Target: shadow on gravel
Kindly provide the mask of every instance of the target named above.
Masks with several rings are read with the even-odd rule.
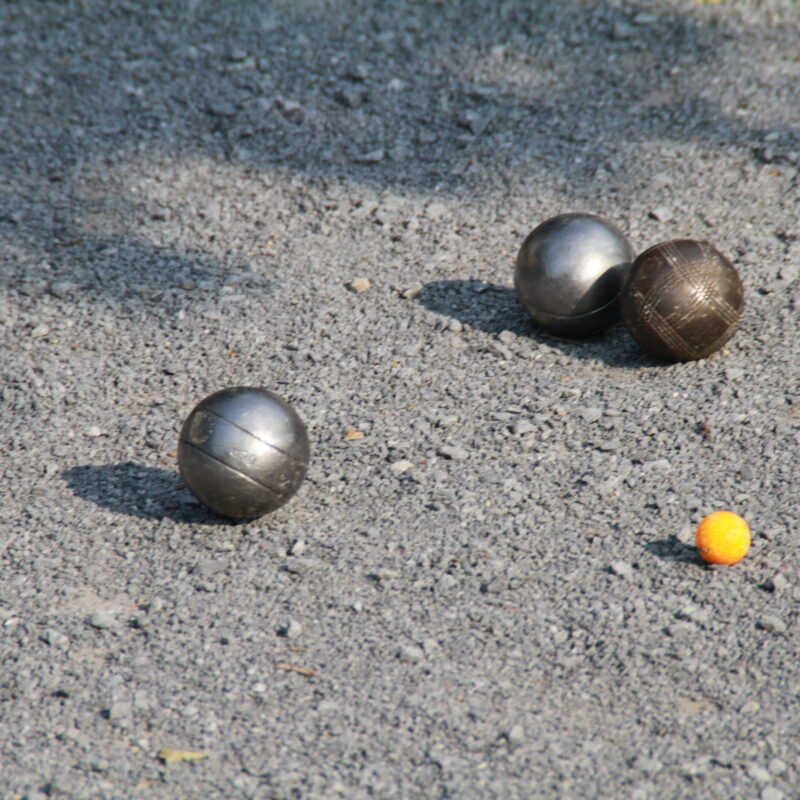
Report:
[[[787,160],[798,148],[798,130],[735,114],[719,100],[698,93],[698,82],[738,40],[721,13],[686,13],[656,4],[649,10],[575,0],[505,0],[488,14],[481,0],[430,3],[345,0],[339,4],[233,0],[225,3],[56,3],[39,13],[34,3],[5,4],[0,32],[0,94],[5,100],[0,168],[13,191],[0,195],[0,229],[12,241],[40,241],[56,231],[71,239],[104,224],[115,212],[148,235],[154,225],[168,227],[182,214],[198,229],[191,246],[201,251],[208,245],[214,221],[240,210],[214,207],[213,175],[206,187],[210,208],[192,201],[198,187],[184,175],[157,166],[159,161],[228,163],[268,185],[276,173],[425,197],[526,190],[528,178],[545,178],[563,192],[565,207],[613,192],[625,196],[675,159],[671,143],[692,140],[708,148],[745,147],[755,162]],[[121,247],[98,254],[96,289],[118,301],[142,282],[157,290],[171,287],[172,271],[185,245],[165,235],[159,253],[152,251],[144,268]],[[87,242],[67,257],[60,246],[47,254],[59,271],[81,270],[82,259],[95,256]],[[760,91],[762,54],[756,53],[742,65],[740,97]],[[148,185],[126,185],[124,175],[148,170]],[[172,207],[184,190],[190,201],[183,209]],[[787,43],[790,33],[775,26],[774,36]]]
[[[515,290],[508,287],[471,280],[444,280],[427,283],[415,299],[431,312],[455,319],[465,325],[488,334],[496,335],[505,330],[560,350],[572,358],[598,360],[612,367],[635,368],[660,366],[664,365],[644,353],[629,336],[622,325],[618,324],[602,335],[579,340],[570,340],[553,337],[538,330],[520,303]]]
[[[178,522],[219,524],[224,519],[200,504],[184,489],[178,489],[180,478],[177,473],[130,462],[116,464],[79,466],[64,471],[61,476],[76,496],[112,511],[145,519],[170,519]]]
[[[663,560],[676,562],[689,563],[700,565],[704,563],[699,557],[696,548],[690,545],[682,543],[674,537],[671,537],[666,539],[649,542],[644,547],[645,550]]]

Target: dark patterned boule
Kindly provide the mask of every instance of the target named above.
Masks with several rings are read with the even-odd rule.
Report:
[[[305,425],[291,406],[277,395],[261,388],[233,387],[216,392],[203,400],[192,410],[183,425],[179,438],[178,457],[181,476],[192,493],[202,502],[222,515],[239,519],[252,519],[272,511],[286,503],[297,490],[305,477],[309,460],[309,443]]]
[[[734,333],[741,317],[744,303],[744,291],[740,277],[731,263],[707,241],[676,240],[652,246],[636,258],[624,284],[621,303],[623,320],[635,341],[650,354],[667,361],[689,361],[707,357],[722,347]]]

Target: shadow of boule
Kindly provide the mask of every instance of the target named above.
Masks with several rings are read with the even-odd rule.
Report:
[[[139,518],[160,520],[166,518],[177,522],[196,523],[220,523],[226,520],[197,501],[187,489],[181,487],[181,477],[175,472],[130,462],[113,464],[76,466],[64,471],[61,476],[74,494],[82,499],[115,512]]]

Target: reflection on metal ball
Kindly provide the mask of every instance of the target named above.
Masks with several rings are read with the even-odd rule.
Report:
[[[287,502],[300,486],[306,474],[310,452],[306,427],[294,409],[278,395],[261,388],[234,387],[219,391],[207,397],[196,406],[185,420],[179,437],[178,456],[180,473],[187,486],[199,500],[222,515],[238,519],[251,519],[273,511]]]
[[[624,278],[634,258],[634,252],[626,237],[611,223],[591,214],[571,213],[556,216],[542,223],[529,234],[523,243],[516,261],[515,284],[520,300],[535,322],[544,330],[557,336],[580,337],[598,333],[614,324],[619,319],[619,295]]]
[[[625,282],[621,302],[623,319],[635,341],[650,354],[667,361],[688,361],[707,357],[723,346],[734,333],[741,317],[744,304],[744,289],[738,273],[728,259],[706,241],[676,240],[652,246],[637,257]]]

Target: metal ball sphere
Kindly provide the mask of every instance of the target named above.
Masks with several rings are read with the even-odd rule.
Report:
[[[535,228],[523,242],[516,261],[515,284],[520,300],[537,325],[546,332],[566,338],[576,338],[599,333],[619,320],[619,296],[624,278],[634,258],[634,252],[628,240],[615,225],[593,214],[569,213],[550,218]]]
[[[262,388],[232,387],[214,393],[202,400],[186,418],[179,437],[178,454],[179,469],[184,482],[197,499],[218,513],[236,519],[253,519],[279,508],[293,496],[305,477],[309,461],[310,449],[306,427],[294,409],[278,395]]]
[[[623,319],[634,340],[646,351],[658,358],[672,362],[702,359],[720,349],[734,333],[740,320],[744,304],[744,290],[740,277],[730,261],[708,242],[684,239],[658,244],[646,250],[636,258],[624,285],[621,303]]]

